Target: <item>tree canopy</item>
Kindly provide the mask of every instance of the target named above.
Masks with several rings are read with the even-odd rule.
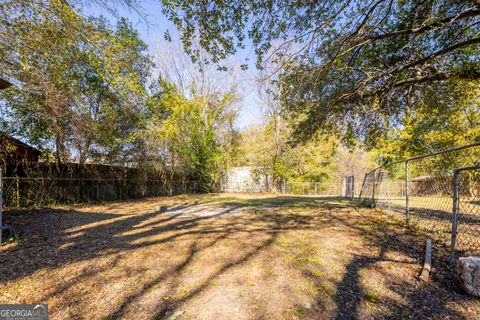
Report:
[[[11,89],[1,93],[3,97],[2,114],[3,130],[24,137],[38,145],[54,146],[57,160],[65,162],[74,154],[82,164],[89,158],[96,157],[100,160],[118,160],[129,145],[134,142],[141,128],[146,96],[145,86],[152,64],[146,52],[147,48],[137,33],[126,20],[122,19],[112,28],[104,18],[84,18],[74,7],[63,1],[32,2],[26,1],[7,1],[0,4],[1,22],[0,61],[2,74],[14,80],[17,85]]]
[[[407,1],[385,0],[344,0],[309,2],[292,0],[282,1],[246,1],[226,2],[216,1],[200,2],[185,0],[164,2],[166,15],[180,28],[187,49],[195,36],[200,37],[200,42],[216,59],[220,59],[236,51],[250,41],[254,45],[257,56],[257,66],[262,67],[265,61],[277,63],[276,78],[281,89],[282,102],[289,115],[297,120],[293,137],[298,141],[306,140],[319,130],[340,133],[346,142],[358,137],[371,146],[387,132],[390,125],[401,122],[401,118],[407,109],[416,105],[418,97],[426,93],[432,86],[441,87],[445,84],[461,80],[474,81],[480,77],[478,45],[480,41],[479,32],[480,3],[475,0],[419,0]]]
[[[87,17],[72,2],[52,0],[34,2],[28,1],[8,0],[0,4],[0,74],[14,82],[14,86],[0,93],[0,130],[30,142],[44,150],[50,161],[87,163],[88,162],[158,167],[182,174],[187,178],[199,182],[203,191],[211,190],[219,181],[234,154],[236,135],[234,124],[236,114],[234,106],[237,100],[234,86],[227,86],[224,79],[210,69],[204,68],[200,71],[191,62],[180,66],[183,79],[176,79],[165,66],[173,66],[186,58],[180,50],[168,56],[159,55],[155,62],[139,34],[126,19],[122,18],[112,24],[104,17]]]
[[[44,0],[36,1],[7,0],[0,3],[0,75],[14,82],[15,86],[0,93],[0,129],[52,152],[51,160],[87,162],[151,164],[171,168],[202,182],[205,191],[217,183],[230,164],[245,164],[259,166],[277,182],[286,179],[316,182],[331,179],[340,162],[347,163],[349,158],[339,146],[340,141],[364,155],[360,149],[370,147],[382,162],[480,140],[479,80],[480,76],[480,3],[474,0],[330,0],[311,2],[289,0],[273,1],[222,1],[160,0],[165,15],[177,26],[180,36],[176,43],[167,32],[164,39],[175,42],[176,49],[170,51],[163,42],[153,58],[138,33],[126,19],[115,16],[117,21],[86,16],[79,6],[91,2],[113,10],[120,2],[134,8],[143,1],[77,1]],[[236,107],[239,98],[234,73],[246,67],[232,68],[227,57],[246,45],[254,47],[258,67],[266,78],[268,98],[265,104],[270,112],[263,126],[247,129],[241,136],[235,127]],[[361,171],[363,168],[352,168],[347,171]],[[367,163],[371,160],[367,154],[363,162]]]
[[[213,190],[220,181],[226,169],[232,162],[233,150],[236,146],[236,132],[233,125],[236,114],[232,106],[236,100],[233,94],[214,94],[207,96],[195,96],[190,99],[182,95],[174,85],[160,78],[155,88],[151,103],[152,115],[149,120],[149,124],[144,132],[144,140],[151,159],[161,161],[165,167],[182,172],[193,180],[199,182],[201,190],[206,191]]]

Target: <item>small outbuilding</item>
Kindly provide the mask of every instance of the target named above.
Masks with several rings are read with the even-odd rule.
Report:
[[[10,162],[17,162],[21,161],[32,162],[38,162],[41,152],[37,149],[26,144],[21,141],[6,134],[0,131],[0,160]],[[0,77],[0,90],[9,88],[12,84],[8,81]]]
[[[0,160],[4,160],[7,162],[38,162],[41,152],[37,149],[26,144],[19,140],[8,135],[4,133],[0,132]]]

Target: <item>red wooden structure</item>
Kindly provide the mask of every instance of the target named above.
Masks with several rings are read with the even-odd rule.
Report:
[[[0,160],[4,160],[8,162],[38,162],[41,152],[37,149],[26,144],[19,140],[2,133],[0,133]]]

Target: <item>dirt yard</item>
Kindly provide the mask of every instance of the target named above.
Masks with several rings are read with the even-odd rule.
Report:
[[[391,217],[372,209],[354,207],[347,201],[333,198],[283,197],[223,194],[152,199],[139,202],[124,202],[23,212],[6,212],[6,222],[15,226],[20,241],[0,247],[0,303],[48,303],[51,319],[382,319],[479,319],[480,302],[463,294],[447,272],[442,271],[445,261],[437,258],[443,249],[436,246],[432,279],[428,284],[416,280],[421,268],[424,240],[422,235],[409,232]],[[154,207],[161,204],[168,206],[168,213],[156,213]]]

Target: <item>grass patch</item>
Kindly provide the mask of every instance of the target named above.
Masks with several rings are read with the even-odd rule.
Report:
[[[292,315],[296,318],[298,319],[302,319],[306,318],[304,316],[303,310],[302,310],[298,308],[292,311]]]
[[[314,257],[311,257],[307,258],[307,261],[314,264],[322,264],[322,260],[319,258]]]
[[[216,204],[259,207],[278,207],[301,208],[313,208],[321,206],[326,202],[331,202],[336,198],[327,198],[319,196],[317,197],[295,196],[277,196],[257,198],[241,198],[229,196],[220,197],[201,201],[204,203]],[[342,205],[344,204],[343,199],[341,201],[337,201],[337,203]]]
[[[313,271],[312,274],[313,276],[318,277],[324,277],[325,275],[326,274],[322,271]]]
[[[11,236],[7,238],[4,242],[4,244],[13,243],[18,242],[17,238],[15,236]]]
[[[250,212],[251,214],[256,215],[261,215],[263,212],[261,210],[254,208],[255,209],[251,209]]]
[[[364,293],[364,299],[370,302],[375,303],[379,301],[379,294],[377,292],[370,290],[369,290]]]
[[[280,242],[279,245],[280,246],[284,248],[288,248],[289,246],[289,244],[284,242]]]

